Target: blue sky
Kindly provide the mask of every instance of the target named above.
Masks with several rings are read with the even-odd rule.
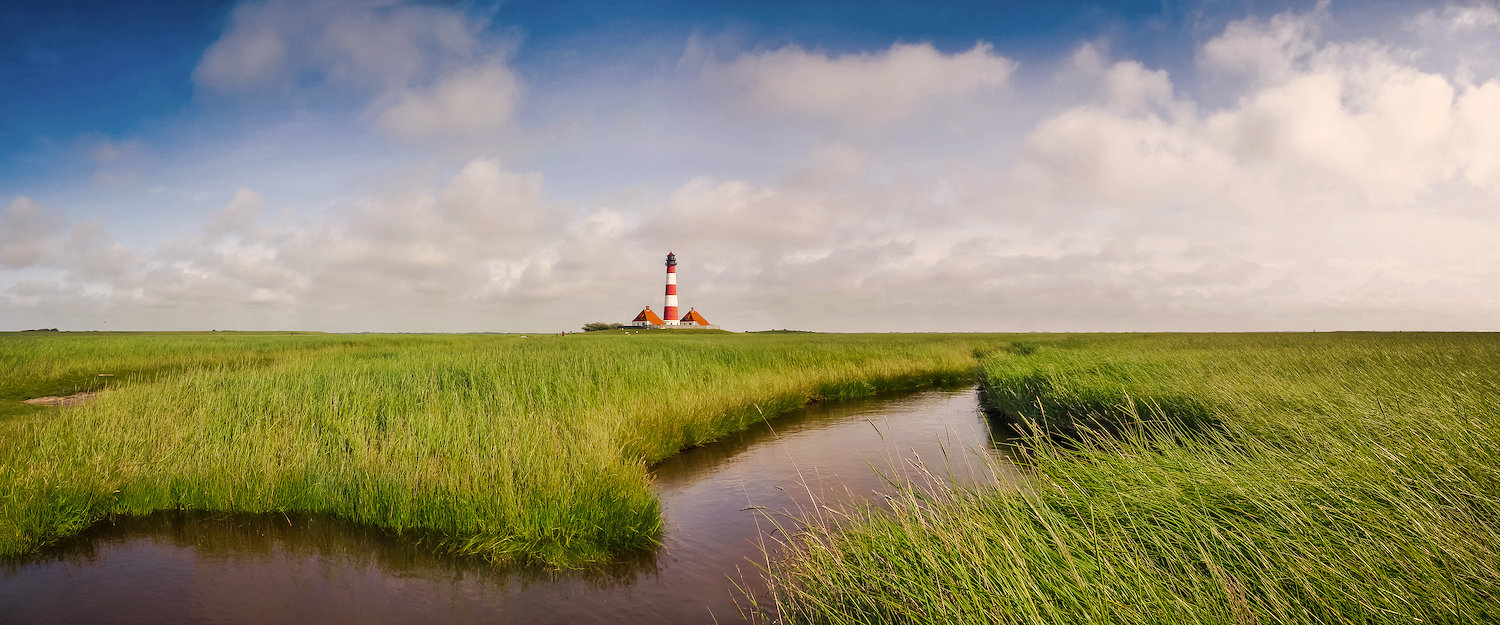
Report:
[[[656,300],[666,248],[681,255],[683,300],[729,328],[794,327],[822,330],[1134,330],[1494,329],[1498,259],[1487,238],[1500,233],[1500,11],[1493,3],[1123,2],[1119,3],[705,2],[406,3],[395,0],[11,4],[0,22],[0,152],[0,328],[96,329],[555,330],[629,316]]]
[[[114,134],[139,130],[143,125],[172,116],[189,103],[193,92],[189,76],[200,52],[218,36],[228,3],[199,3],[153,4],[20,2],[10,4],[0,19],[0,77],[15,91],[29,96],[4,98],[0,113],[5,118],[3,144],[7,156],[16,157],[58,138],[87,133]]]
[[[625,64],[640,72],[680,54],[685,41],[694,36],[719,37],[735,48],[762,49],[793,45],[835,52],[878,50],[896,41],[927,42],[944,51],[962,51],[980,41],[999,42],[1010,57],[1045,61],[1084,41],[1103,36],[1161,64],[1175,61],[1161,40],[1179,48],[1192,43],[1191,21],[1222,19],[1204,8],[1167,7],[1161,2],[1079,3],[983,2],[946,3],[880,2],[634,2],[630,3],[521,1],[491,5],[458,3],[462,10],[482,18],[488,30],[517,42],[512,66],[533,81],[544,82],[554,76]],[[20,2],[0,17],[0,79],[25,96],[0,100],[0,117],[5,120],[0,147],[11,168],[3,183],[9,188],[20,176],[53,173],[70,165],[51,157],[73,138],[169,134],[185,123],[254,123],[233,116],[292,112],[286,109],[247,111],[224,102],[195,102],[192,72],[203,52],[223,32],[235,2]]]

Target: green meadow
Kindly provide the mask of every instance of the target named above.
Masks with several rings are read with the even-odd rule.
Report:
[[[577,335],[0,334],[0,554],[23,554],[108,517],[172,510],[333,515],[497,562],[579,566],[657,544],[663,523],[647,470],[656,461],[812,401],[978,379],[985,409],[998,426],[1017,429],[1009,457],[1022,467],[1025,485],[941,489],[913,482],[892,499],[786,526],[767,564],[771,601],[755,607],[768,620],[815,623],[1245,623],[1494,622],[1500,611],[1500,334],[843,335],[612,331]],[[95,401],[68,408],[28,406],[21,398],[102,390]]]
[[[1031,336],[985,358],[981,380],[985,407],[996,419],[1020,425],[1013,455],[1030,477],[1023,489],[979,488],[934,495],[912,483],[891,503],[855,511],[851,520],[816,526],[787,538],[782,556],[770,563],[775,603],[760,606],[766,617],[810,623],[1470,623],[1500,621],[1500,336],[1489,334],[1341,334]]]
[[[331,514],[493,560],[575,566],[655,544],[661,533],[661,511],[649,488],[648,465],[669,455],[821,398],[850,397],[969,378],[977,366],[977,355],[1005,341],[983,335],[737,335],[720,332],[614,332],[579,335],[288,335],[284,333],[111,334],[23,333],[0,335],[0,415],[0,554],[22,554],[109,517],[170,510]],[[21,399],[103,390],[93,402],[66,408],[25,405]]]

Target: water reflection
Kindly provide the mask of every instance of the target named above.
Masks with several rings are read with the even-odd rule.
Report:
[[[581,623],[734,622],[742,619],[736,586],[754,592],[762,586],[754,563],[763,559],[758,543],[767,518],[749,507],[794,514],[891,491],[885,476],[920,477],[918,466],[957,483],[1012,483],[1014,476],[1005,464],[993,463],[992,433],[978,410],[974,390],[944,390],[893,398],[821,404],[672,458],[652,468],[654,485],[663,502],[666,522],[663,547],[587,571],[503,570],[477,559],[439,556],[422,535],[399,536],[326,517],[158,515],[103,524],[29,559],[1,566],[0,619],[9,622],[166,622],[263,623],[326,620],[371,623]]]

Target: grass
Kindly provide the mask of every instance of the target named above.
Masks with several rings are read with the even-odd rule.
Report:
[[[353,339],[331,335],[307,335],[288,340],[286,333],[39,333],[0,333],[0,371],[8,372],[0,380],[0,422],[9,417],[39,413],[43,408],[20,403],[25,399],[50,395],[59,396],[152,380],[178,372],[209,367],[240,369],[263,366],[297,353],[353,344]]]
[[[1500,611],[1500,336],[1483,334],[1144,335],[855,335],[602,332],[567,336],[438,335],[0,334],[0,555],[25,553],[106,517],[171,509],[229,512],[326,513],[492,559],[575,566],[654,544],[661,532],[660,506],[650,493],[646,466],[679,451],[818,398],[856,396],[965,378],[981,365],[986,410],[1023,428],[1016,452],[1030,475],[1031,488],[935,492],[914,484],[895,500],[795,533],[770,566],[774,599],[761,616],[795,622],[1232,623],[1493,622]],[[73,408],[26,407],[19,399],[105,389],[99,401]]]
[[[649,491],[648,465],[679,451],[820,398],[860,396],[973,376],[977,354],[1005,344],[1000,337],[969,335],[742,335],[677,332],[554,336],[454,335],[246,335],[227,333],[156,335],[27,333],[0,336],[0,495],[0,555],[26,553],[107,517],[167,511],[323,513],[436,541],[446,549],[506,561],[575,566],[655,544],[662,530],[659,504]],[[20,398],[108,388],[96,401],[70,409],[22,406]]]
[[[856,510],[853,521],[812,527],[792,536],[770,568],[775,603],[760,606],[763,617],[810,623],[1469,623],[1500,621],[1500,336],[1487,334],[1277,334],[1273,335],[1033,336],[987,356],[982,383],[989,411],[1024,427],[1017,453],[1031,475],[1031,487],[1018,492],[987,488],[935,496],[913,486],[888,506]]]

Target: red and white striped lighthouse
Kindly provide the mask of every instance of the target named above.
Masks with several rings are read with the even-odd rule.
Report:
[[[669,252],[666,259],[667,272],[666,278],[664,312],[663,319],[667,325],[677,325],[679,320],[677,290],[675,270],[677,262],[673,253]]]

